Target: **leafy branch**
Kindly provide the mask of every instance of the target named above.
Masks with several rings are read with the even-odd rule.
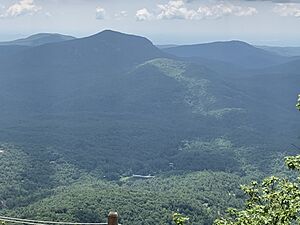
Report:
[[[300,109],[300,95],[299,93],[297,102],[296,106],[299,111]]]
[[[240,186],[246,195],[247,199],[243,210],[229,209],[227,215],[218,219],[213,223],[217,225],[279,225],[300,224],[300,175],[296,182],[287,180],[288,179],[272,176],[265,179],[259,184],[256,180],[249,185]],[[288,168],[295,171],[300,172],[300,155],[295,156],[290,156],[285,158],[285,163]],[[298,95],[297,109],[300,110],[300,95]]]
[[[173,221],[174,221],[176,225],[185,225],[186,223],[189,219],[190,218],[186,217],[179,213],[174,213],[173,216]]]

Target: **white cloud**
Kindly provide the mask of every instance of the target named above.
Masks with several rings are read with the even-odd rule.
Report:
[[[8,7],[4,14],[1,15],[2,18],[9,17],[16,17],[21,15],[30,14],[30,15],[35,13],[41,10],[42,8],[39,6],[35,5],[34,0],[20,0],[20,1]]]
[[[106,10],[104,8],[98,7],[96,9],[96,19],[102,20],[105,19],[106,15]]]
[[[251,16],[257,13],[258,12],[256,8],[250,7],[242,7],[227,3],[221,3],[219,4],[207,6],[202,6],[198,8],[197,13],[198,14],[198,18],[203,19],[214,19],[221,18],[225,16],[231,16],[229,15],[240,16]]]
[[[300,17],[300,4],[290,3],[279,3],[274,7],[273,11],[279,15],[282,16],[287,16]]]
[[[146,8],[145,8],[138,10],[136,13],[136,20],[139,21],[144,21],[153,19],[153,14],[149,12]]]
[[[121,11],[117,13],[114,14],[115,18],[117,19],[121,19],[128,16],[128,15],[127,11],[123,11],[125,10]]]
[[[160,12],[157,16],[157,19],[192,19],[196,18],[197,14],[198,13],[194,10],[187,9],[185,6],[185,3],[181,0],[171,0],[173,1],[169,1],[167,4],[163,5],[158,5],[159,10],[160,8]]]
[[[216,19],[231,15],[236,16],[251,16],[258,13],[257,9],[252,7],[244,7],[223,2],[205,5],[201,5],[199,8],[193,9],[188,8],[183,0],[172,0],[165,4],[161,4],[157,5],[158,9],[158,13],[156,13],[155,18],[159,20],[166,19],[178,19],[191,20],[212,19]],[[143,9],[138,11],[136,17],[141,21],[146,20],[155,16],[147,11],[149,10]]]

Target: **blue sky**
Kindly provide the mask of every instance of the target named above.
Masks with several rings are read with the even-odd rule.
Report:
[[[283,46],[300,46],[300,0],[292,0],[288,1],[280,0],[182,0],[0,0],[0,40],[9,40],[27,36],[35,33],[46,32],[62,33],[81,37],[90,35],[105,29],[110,29],[145,36],[157,44],[171,44],[200,43],[221,40],[242,40],[254,44],[278,45]]]

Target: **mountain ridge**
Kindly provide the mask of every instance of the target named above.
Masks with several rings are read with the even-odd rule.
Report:
[[[286,62],[290,60],[288,57],[281,56],[271,52],[261,49],[255,47],[245,42],[233,40],[234,41],[222,41],[200,44],[189,45],[185,45],[174,47],[161,49],[165,52],[180,57],[196,57],[226,62],[231,63],[235,65],[250,69],[255,68],[261,68],[271,66],[277,64],[281,62]]]
[[[67,35],[63,35],[58,33],[39,33],[37,34],[31,35],[25,38],[23,38],[11,41],[1,42],[0,41],[0,46],[16,45],[33,47],[34,46],[38,46],[50,43],[55,43],[59,42],[72,40],[76,39],[75,37]]]
[[[58,66],[62,66],[73,65],[77,67],[85,67],[90,66],[96,69],[105,68],[123,68],[157,57],[163,57],[167,55],[152,44],[152,42],[146,38],[122,33],[109,30],[105,30],[98,33],[87,37],[74,39],[67,41],[44,44],[44,45],[33,46],[15,54],[5,62],[12,61],[24,66],[29,65],[33,66],[39,65],[40,67],[44,63],[49,63]],[[35,57],[35,61],[31,59]]]
[[[300,47],[287,47],[271,46],[259,46],[259,45],[255,47],[257,47],[268,51],[273,52],[280,55],[289,57],[296,56],[300,56]]]

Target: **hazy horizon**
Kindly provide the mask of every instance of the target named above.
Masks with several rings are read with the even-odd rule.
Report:
[[[300,2],[296,0],[289,1],[277,0],[254,1],[244,0],[201,0],[146,0],[142,1],[134,0],[123,1],[119,0],[91,0],[87,1],[81,0],[51,0],[47,1],[41,0],[0,0],[0,41],[5,41],[22,38],[37,33],[60,33],[80,37],[88,36],[106,29],[116,30],[121,32],[134,34],[146,37],[156,44],[186,44],[233,40],[241,40],[256,45],[281,46],[300,46],[300,30],[295,28],[300,27]]]
[[[122,32],[117,30],[113,30],[114,31],[129,34],[140,36],[142,36],[150,40],[153,44],[157,46],[170,45],[184,45],[203,44],[215,42],[221,42],[236,41],[240,41],[245,42],[254,46],[259,46],[278,47],[300,47],[300,44],[295,46],[289,45],[272,45],[260,43],[255,43],[248,41],[237,39],[226,39],[222,40],[216,39],[209,40],[196,42],[169,42],[157,43],[155,42],[150,38],[146,36],[133,33]],[[105,30],[111,30],[113,29],[105,29],[95,33],[84,35],[86,36],[77,36],[70,34],[66,33],[48,32],[41,32],[24,35],[18,34],[20,35],[15,35],[18,37],[7,39],[1,39],[2,36],[0,34],[0,42],[6,42],[15,41],[20,39],[24,39],[34,35],[43,34],[57,34],[69,36],[72,36],[76,38],[82,38],[91,36],[101,32]]]

